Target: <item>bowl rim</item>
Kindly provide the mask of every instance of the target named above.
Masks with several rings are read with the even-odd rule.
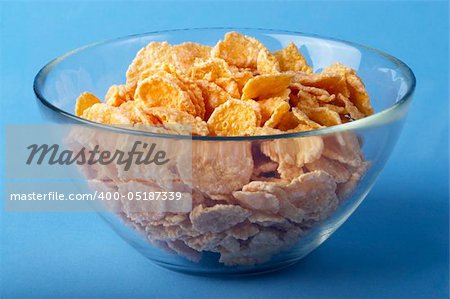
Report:
[[[33,83],[33,90],[38,101],[45,106],[70,120],[78,122],[82,124],[134,135],[142,135],[150,137],[176,139],[186,139],[210,141],[239,141],[258,140],[277,139],[301,137],[326,135],[351,130],[367,128],[396,118],[397,114],[401,112],[403,107],[408,105],[411,100],[416,86],[416,78],[410,67],[405,63],[399,59],[389,54],[375,48],[354,42],[320,35],[288,30],[245,27],[200,27],[196,28],[170,29],[153,31],[123,36],[91,43],[74,49],[53,59],[42,67],[35,76]],[[371,115],[355,121],[328,127],[307,131],[267,135],[235,136],[209,136],[183,135],[156,133],[147,131],[132,129],[125,127],[103,124],[84,119],[57,107],[48,101],[42,93],[40,87],[52,69],[54,67],[65,59],[84,50],[100,46],[130,39],[153,35],[164,33],[173,33],[183,31],[202,31],[204,30],[230,30],[234,31],[247,30],[254,30],[262,33],[267,32],[288,34],[343,43],[358,48],[362,48],[378,55],[388,60],[397,66],[408,83],[407,89],[404,95],[392,105],[385,109]]]

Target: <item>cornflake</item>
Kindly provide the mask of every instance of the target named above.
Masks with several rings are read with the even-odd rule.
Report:
[[[262,121],[264,124],[264,126],[273,128],[277,126],[280,122],[285,113],[287,113],[291,108],[287,100],[280,97],[275,97],[267,99],[258,101],[261,109]]]
[[[105,124],[118,125],[127,125],[132,123],[130,119],[123,113],[121,111],[119,108],[107,105],[103,103],[96,103],[84,110],[80,117],[92,121]]]
[[[279,166],[277,170],[280,174],[281,178],[292,179],[291,174],[292,172],[299,173],[304,164],[312,162],[320,158],[324,147],[321,137],[313,136],[309,137],[286,139],[278,139],[271,141],[266,141],[261,144],[261,151],[273,161],[277,162]]]
[[[140,82],[137,88],[134,96],[136,101],[142,101],[146,107],[159,107],[164,106],[178,109],[184,111],[196,116],[196,109],[190,98],[188,93],[184,91],[174,82],[162,77],[156,76],[152,76]]]
[[[81,116],[85,110],[94,105],[94,104],[101,103],[101,100],[100,100],[94,95],[90,93],[86,92],[80,95],[77,99],[75,107],[75,115],[77,116]]]
[[[188,70],[195,61],[208,59],[210,57],[211,47],[209,46],[199,44],[190,42],[186,42],[178,45],[173,46],[172,49],[174,56],[174,61],[177,66],[182,69]]]
[[[172,46],[165,42],[150,42],[147,46],[141,49],[137,54],[135,58],[129,67],[126,74],[127,82],[126,84],[132,89],[135,89],[139,79],[141,73],[149,69],[154,69],[159,67],[163,64],[174,64],[173,53]]]
[[[275,95],[284,91],[288,88],[291,82],[291,75],[287,74],[267,74],[254,77],[248,80],[243,89],[242,94],[242,100],[251,99],[266,98]]]
[[[240,142],[210,143],[198,141],[192,141],[192,157],[179,157],[180,161],[188,159],[192,159],[192,173],[185,167],[179,167],[180,176],[184,179],[192,176],[193,182],[193,186],[198,190],[210,196],[220,194],[226,195],[241,189],[243,185],[247,184],[250,180],[254,166],[250,145],[248,142]]]
[[[297,72],[312,73],[312,68],[307,64],[306,60],[303,56],[299,51],[295,44],[291,42],[287,47],[279,51],[273,53],[277,60],[278,60],[281,71],[292,71]]]
[[[262,192],[253,192],[237,191],[232,193],[233,195],[241,206],[248,208],[252,210],[270,212],[274,213],[278,212],[279,208],[279,204],[278,200],[274,195]]]
[[[226,34],[224,40],[217,43],[216,45],[212,50],[212,56],[221,58],[231,65],[241,68],[256,68],[258,55],[260,51],[265,48],[259,41],[251,37],[246,36],[240,34],[236,32],[231,32]]]
[[[144,117],[148,119],[150,123],[156,124],[160,123],[162,124],[177,125],[185,125],[187,128],[187,132],[191,131],[193,135],[198,135],[205,136],[209,133],[206,122],[199,117],[195,117],[189,113],[172,108],[164,107],[144,107],[140,109],[143,113]]]
[[[323,72],[324,74],[331,73],[336,73],[344,76],[349,90],[349,97],[356,107],[367,116],[373,114],[373,109],[371,106],[369,97],[364,85],[361,79],[359,78],[354,70],[341,64],[342,63],[336,63],[324,69]]]
[[[350,178],[351,174],[349,170],[341,163],[337,161],[329,159],[323,156],[321,158],[314,161],[310,163],[305,164],[306,168],[310,171],[316,171],[322,170],[327,173],[333,177],[336,183],[342,183],[346,182]]]
[[[105,96],[105,101],[107,105],[119,107],[120,106],[124,103],[131,100],[132,96],[129,89],[128,89],[127,85],[112,85],[108,90]]]
[[[259,126],[261,121],[261,115],[260,108],[257,103],[251,100],[245,101],[231,99],[216,108],[208,120],[208,127],[211,133],[220,136],[226,136],[251,135],[254,128]]]
[[[197,83],[202,92],[205,104],[205,120],[208,120],[211,115],[217,107],[231,99],[232,99],[230,95],[224,90],[219,86],[213,82],[211,82],[204,80],[198,80]]]
[[[280,66],[278,61],[277,58],[266,49],[262,49],[259,53],[257,59],[257,70],[259,74],[275,74],[280,73]]]
[[[190,219],[193,225],[193,228],[200,232],[221,232],[227,229],[232,227],[237,224],[243,222],[251,213],[247,210],[239,206],[235,205],[228,205],[218,204],[214,206],[209,208],[204,208],[200,205],[195,208],[190,214]]]

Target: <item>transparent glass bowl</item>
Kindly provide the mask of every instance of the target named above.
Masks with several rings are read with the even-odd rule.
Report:
[[[213,45],[229,31],[234,30],[259,39],[273,52],[294,41],[316,72],[333,63],[340,62],[355,69],[365,84],[376,113],[361,120],[313,131],[280,135],[241,137],[212,137],[160,135],[144,131],[137,133],[143,137],[163,139],[172,149],[188,138],[192,149],[193,213],[166,214],[154,224],[151,212],[144,217],[137,217],[119,207],[119,213],[100,213],[118,234],[151,261],[163,267],[187,273],[217,275],[253,274],[276,270],[295,263],[320,245],[351,215],[368,193],[386,162],[399,136],[415,86],[415,77],[407,65],[390,55],[368,47],[349,42],[300,33],[274,30],[228,28],[206,29],[164,31],[130,36],[86,46],[72,51],[54,60],[41,69],[35,78],[34,89],[43,114],[57,123],[84,124],[94,128],[103,126],[73,116],[75,100],[80,93],[88,91],[100,96],[105,94],[110,85],[124,83],[126,69],[139,49],[152,41],[168,41],[171,45],[189,41]],[[301,159],[315,151],[316,157],[291,170],[298,175],[309,174],[289,185],[280,181],[278,167],[288,155]],[[219,205],[236,207],[245,214],[238,216],[214,210]],[[231,192],[243,189],[253,193],[252,202],[237,199],[239,194]],[[257,206],[266,199],[268,193],[273,207]],[[210,209],[211,215],[204,217],[200,210]],[[205,181],[205,177],[216,175],[213,183]],[[267,155],[270,150],[274,151],[274,158]],[[221,165],[211,166],[212,161],[217,161]],[[216,174],[219,168],[224,174]],[[118,128],[108,127],[112,132]]]

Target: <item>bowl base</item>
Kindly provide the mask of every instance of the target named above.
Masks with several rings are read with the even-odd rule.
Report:
[[[198,276],[219,277],[232,277],[245,276],[262,275],[273,272],[279,271],[291,266],[297,263],[301,259],[292,260],[275,263],[271,263],[267,265],[260,265],[252,267],[245,267],[245,270],[241,267],[222,269],[217,271],[211,270],[206,270],[192,269],[178,265],[161,262],[151,261],[158,266],[169,270],[185,274]]]

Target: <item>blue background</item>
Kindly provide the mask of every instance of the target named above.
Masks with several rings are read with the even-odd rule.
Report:
[[[448,65],[448,2],[271,2],[240,2],[109,3],[10,3],[0,2],[0,109],[2,126],[9,123],[41,122],[32,91],[33,76],[43,64],[69,50],[91,42],[135,33],[174,28],[226,26],[276,28],[314,33],[355,41],[381,49],[398,57],[411,66],[417,77],[417,89],[408,120],[397,146],[373,190],[352,217],[323,245],[296,265],[282,272],[257,277],[226,279],[187,276],[158,268],[145,259],[127,245],[94,214],[86,213],[71,214],[13,213],[1,212],[0,298],[34,297],[185,298],[301,298],[447,298],[449,277],[448,182],[448,111]]]

